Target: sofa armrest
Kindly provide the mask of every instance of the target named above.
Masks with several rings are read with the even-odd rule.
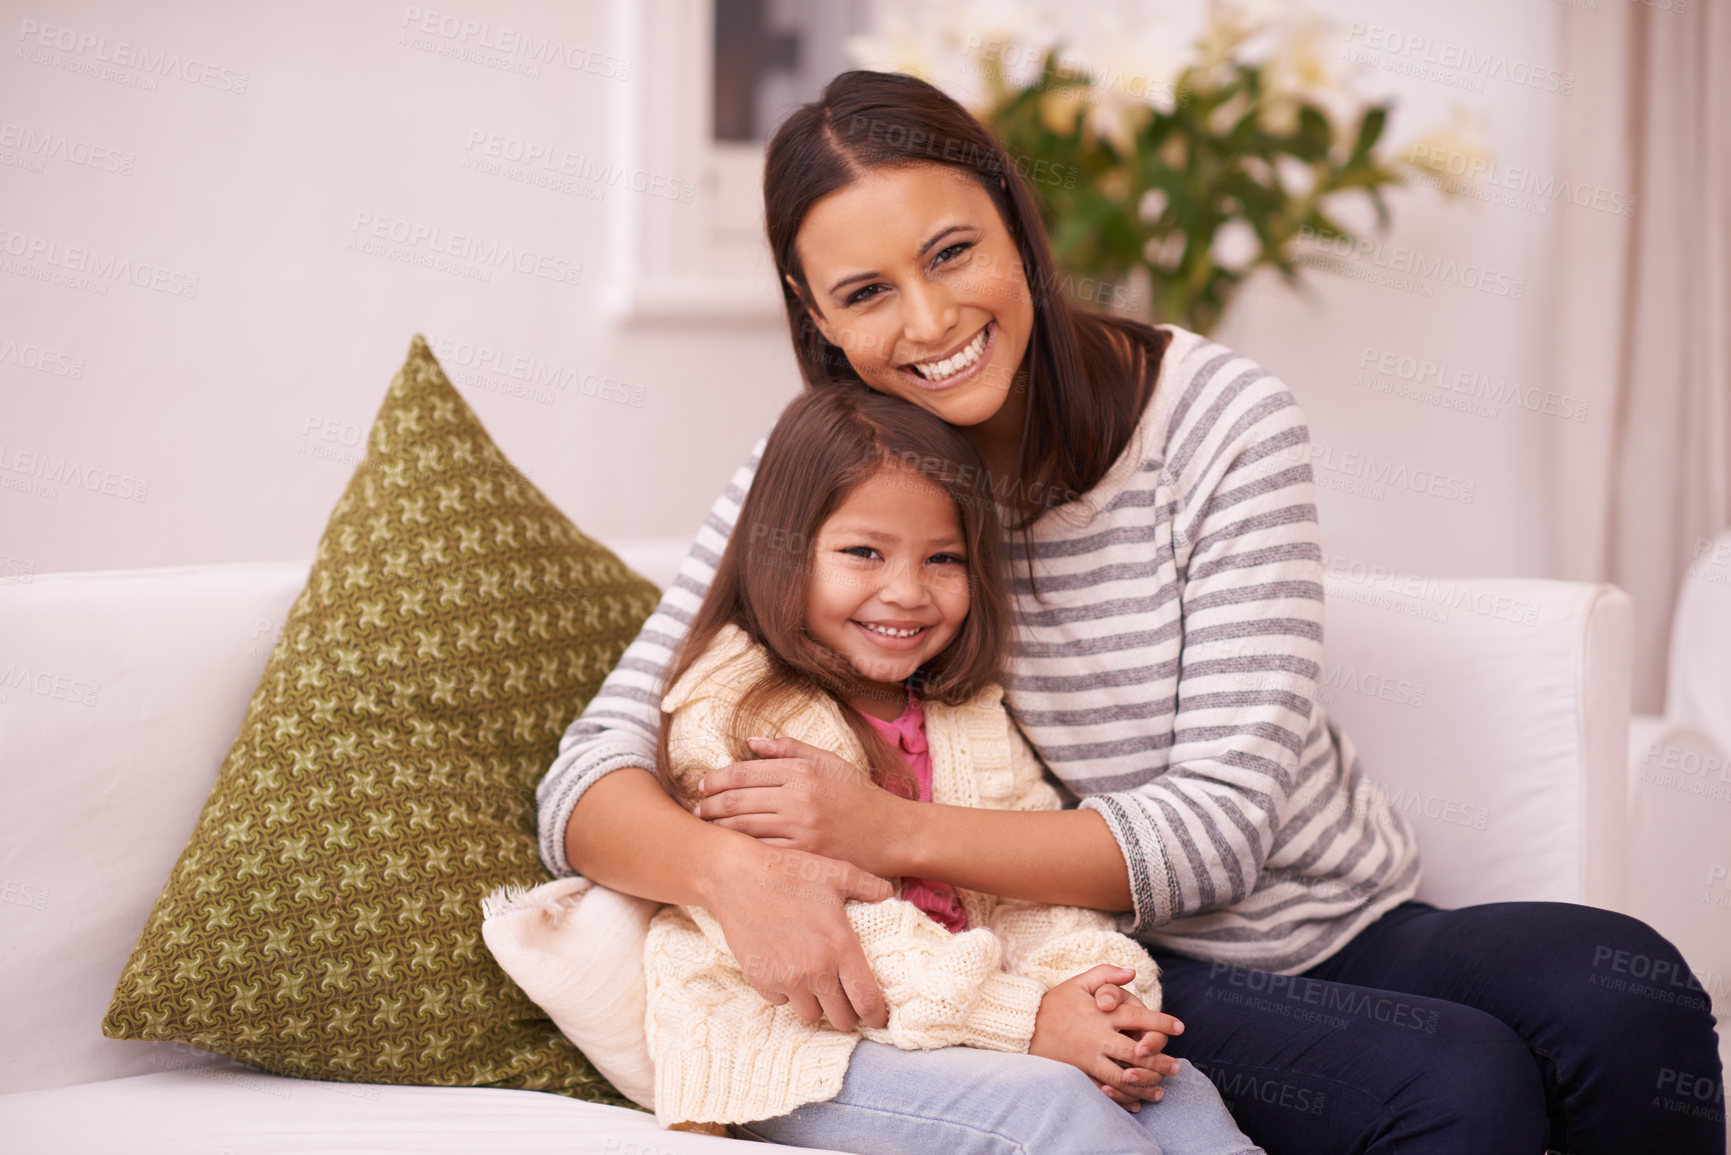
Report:
[[[1625,813],[1633,606],[1615,586],[1532,579],[1435,579],[1334,565],[1326,576],[1327,611],[1321,700],[1330,717],[1353,743],[1368,777],[1414,825],[1425,870],[1418,897],[1443,906],[1510,900],[1555,900],[1619,908],[1626,843]]]

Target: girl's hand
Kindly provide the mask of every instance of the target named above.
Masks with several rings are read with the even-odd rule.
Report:
[[[1097,993],[1102,986],[1133,981],[1136,972],[1103,963],[1052,988],[1042,999],[1028,1053],[1071,1064],[1086,1073],[1104,1093],[1133,1113],[1140,1112],[1142,1102],[1157,1102],[1165,1092],[1157,1085],[1164,1074],[1176,1072],[1176,1062],[1146,1050],[1150,1033],[1160,1036],[1179,1032],[1183,1027],[1169,1016],[1150,1011],[1119,988],[1127,1000],[1106,1011],[1101,1005],[1108,1000]]]
[[[1140,1068],[1154,1072],[1152,1083],[1157,1083],[1166,1076],[1178,1074],[1179,1060],[1162,1054],[1170,1036],[1182,1033],[1184,1025],[1170,1015],[1156,1013],[1156,1025],[1151,1029],[1127,1029],[1123,1033],[1136,1042],[1136,1063]],[[1083,975],[1085,989],[1092,988],[1099,1009],[1109,1014],[1123,1004],[1145,1009],[1140,997],[1111,981],[1100,981],[1095,977],[1104,971],[1098,967]],[[1109,1094],[1121,1105],[1129,1101],[1114,1090],[1108,1090]]]
[[[848,900],[883,901],[895,893],[891,884],[850,864],[791,850],[774,850],[741,839],[741,851],[715,879],[708,904],[748,982],[771,1006],[791,1003],[803,1022],[811,1026],[824,1016],[837,1030],[850,1031],[862,1021],[877,1028],[888,1027],[888,1010],[843,904]]]
[[[862,869],[888,878],[904,873],[887,855],[899,840],[889,832],[899,807],[907,802],[872,783],[866,774],[834,754],[793,738],[752,739],[750,745],[762,757],[709,771],[698,786],[704,796],[696,810],[697,815],[720,826],[745,833],[772,847],[799,850],[853,863]]]

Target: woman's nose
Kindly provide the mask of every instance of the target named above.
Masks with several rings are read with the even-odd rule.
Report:
[[[905,291],[903,326],[905,337],[910,343],[924,346],[929,353],[939,351],[929,348],[943,339],[955,325],[956,313],[951,295],[940,286],[927,283],[917,283]]]

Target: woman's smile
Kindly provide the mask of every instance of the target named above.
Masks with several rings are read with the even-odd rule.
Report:
[[[989,322],[958,351],[947,356],[916,362],[904,367],[903,371],[917,378],[917,384],[929,388],[947,388],[972,379],[989,364],[993,340],[998,328],[995,322]]]

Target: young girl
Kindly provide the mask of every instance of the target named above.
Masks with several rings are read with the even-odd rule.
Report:
[[[960,433],[929,414],[863,388],[806,393],[790,405],[773,432],[712,585],[669,672],[661,732],[663,785],[690,810],[705,772],[749,758],[751,737],[792,737],[839,752],[882,787],[919,801],[1023,810],[1060,808],[1060,799],[1003,708],[1000,678],[1012,624],[999,569],[999,530],[990,496],[961,479],[982,476],[976,454]],[[888,1028],[837,1029],[825,1019],[808,1026],[790,1005],[769,1006],[751,984],[776,968],[776,958],[735,959],[714,917],[700,906],[669,906],[654,917],[646,946],[647,1030],[661,1123],[730,1123],[754,1137],[846,1151],[927,1150],[950,1144],[943,1125],[883,1112],[900,1080],[943,1080],[943,1047],[1004,1051],[1003,1080],[956,1085],[957,1095],[1003,1098],[1007,1110],[1027,1110],[1032,1095],[1016,1093],[1058,1061],[1106,1086],[1136,1066],[1145,1018],[1161,1004],[1155,962],[1102,911],[1008,900],[926,879],[904,878],[895,899],[846,903],[846,911],[889,1006]],[[1253,1152],[1205,1076],[1188,1066],[1165,1082],[1161,1102],[1124,1108],[1098,1092],[1061,1111],[1044,1095],[1031,1104],[1052,1119],[1039,1151]],[[1077,979],[1099,967],[1139,998],[1107,1013]],[[811,880],[792,869],[773,872],[762,884],[796,894]]]

